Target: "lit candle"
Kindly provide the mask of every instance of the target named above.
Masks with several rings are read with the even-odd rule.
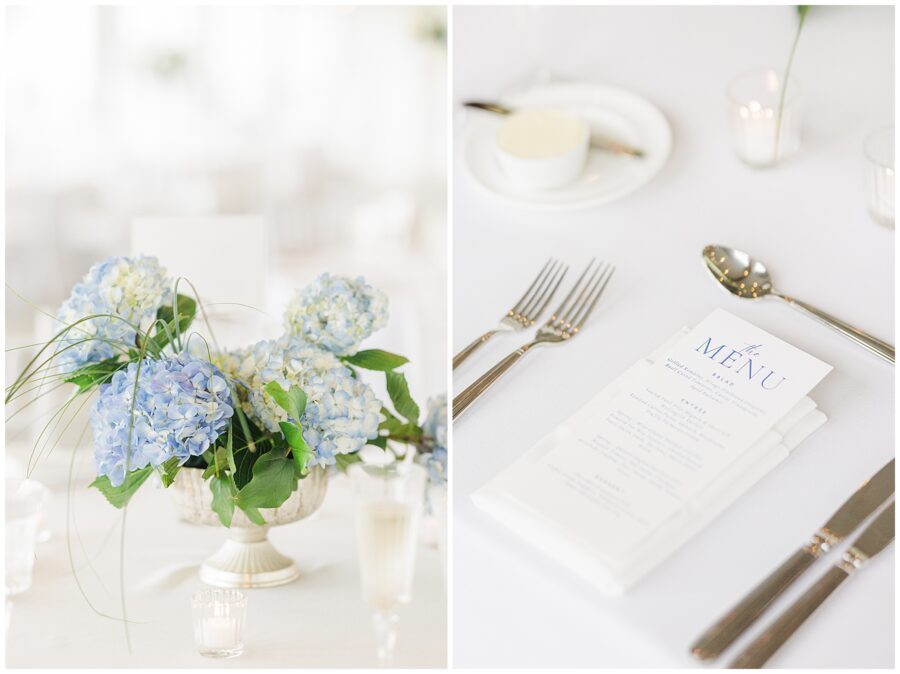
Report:
[[[226,617],[209,617],[204,620],[202,628],[203,640],[203,646],[211,650],[228,650],[234,648],[238,641],[238,623],[234,618]]]
[[[235,590],[206,589],[196,592],[192,597],[195,641],[201,655],[218,658],[234,657],[243,653],[242,627],[246,608],[246,599],[242,592]]]
[[[733,82],[729,90],[732,102],[732,122],[736,152],[742,161],[754,167],[770,166],[796,151],[799,146],[799,116],[796,104],[798,86],[793,80],[783,99],[781,78],[772,69],[749,74]]]

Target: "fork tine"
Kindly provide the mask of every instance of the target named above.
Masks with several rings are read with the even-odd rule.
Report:
[[[522,316],[528,320],[533,321],[540,315],[537,309],[540,306],[548,292],[552,293],[552,290],[560,271],[566,266],[561,262],[556,262],[545,279],[541,286],[531,299],[527,306],[522,311]]]
[[[592,283],[582,302],[572,316],[568,327],[574,330],[575,327],[584,322],[584,317],[595,298],[595,293],[605,280],[607,271],[611,266],[607,264],[603,264],[598,275],[592,278]]]
[[[537,276],[527,290],[510,311],[510,313],[520,313],[523,306],[547,270],[555,260],[551,257],[545,264]]]
[[[535,310],[529,318],[532,322],[540,317],[555,294],[559,287],[568,270],[568,265],[561,264],[558,277],[555,277],[555,284],[552,280],[550,286],[549,286],[542,299],[543,300],[539,307]]]
[[[569,302],[575,294],[581,283],[594,263],[597,258],[593,258],[589,263],[568,294],[554,313],[547,322],[548,327],[555,324],[564,313]]]
[[[581,328],[592,312],[605,289],[615,270],[615,267],[608,265],[604,274],[598,281],[593,294],[593,299],[587,307],[584,315],[574,321],[575,325],[572,329],[572,335],[576,334]]]
[[[520,307],[518,312],[522,317],[527,319],[533,307],[539,300],[548,284],[552,283],[552,279],[558,266],[558,262],[554,259],[546,274],[543,274],[537,287],[531,295],[525,305]]]
[[[591,275],[582,288],[577,298],[571,307],[568,308],[566,314],[561,320],[564,324],[562,328],[568,330],[574,323],[577,316],[588,298],[598,276],[605,266],[604,261],[599,261]]]

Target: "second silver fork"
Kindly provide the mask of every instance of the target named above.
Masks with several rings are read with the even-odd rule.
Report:
[[[594,268],[595,260],[592,260],[561,304],[547,322],[539,328],[533,340],[510,354],[453,399],[453,419],[455,420],[508,371],[532,348],[540,345],[565,343],[579,333],[581,329],[595,307],[615,269],[611,265],[601,262]]]

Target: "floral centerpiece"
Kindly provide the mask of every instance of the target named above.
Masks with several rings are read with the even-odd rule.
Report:
[[[183,472],[194,468],[192,481],[208,484],[207,503],[220,524],[231,528],[238,510],[245,525],[267,526],[265,512],[275,513],[310,480],[322,484],[326,471],[342,470],[359,459],[362,448],[370,444],[389,452],[394,447],[412,448],[437,481],[446,474],[446,423],[433,408],[419,424],[420,408],[413,399],[401,367],[409,361],[405,357],[377,349],[361,350],[362,342],[388,322],[387,296],[362,280],[324,274],[294,294],[284,312],[284,335],[235,350],[222,350],[189,329],[198,311],[198,300],[180,292],[154,257],[113,257],[93,266],[56,313],[61,327],[7,390],[7,404],[34,382],[67,382],[77,387],[75,396],[99,392],[90,413],[97,477],[92,483],[114,507],[122,508],[151,475],[157,474],[165,487],[185,483]],[[379,400],[361,374],[365,370],[383,373],[391,407]]]

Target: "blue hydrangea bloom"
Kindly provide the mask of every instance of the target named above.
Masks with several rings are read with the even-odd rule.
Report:
[[[297,336],[309,343],[338,355],[347,355],[355,353],[362,341],[387,323],[387,298],[382,292],[365,283],[362,277],[355,279],[324,273],[307,286],[297,291],[289,302],[285,312],[285,328],[289,335]]]
[[[208,449],[226,429],[233,412],[228,382],[224,374],[208,361],[184,356],[159,360],[144,359],[138,373],[138,363],[132,363],[115,374],[109,383],[100,386],[100,394],[91,411],[97,475],[106,475],[113,486],[121,486],[127,472],[151,465],[157,467],[174,456],[182,465],[190,456],[199,456]],[[135,392],[135,378],[139,384]]]
[[[305,440],[314,453],[309,465],[334,465],[336,455],[356,452],[377,435],[382,405],[369,386],[355,378],[335,355],[306,343],[298,337],[285,337],[278,340],[261,341],[250,348],[231,352],[217,357],[230,376],[248,389],[242,393],[242,407],[248,415],[270,431],[280,432],[279,422],[287,420],[288,416],[263,389],[269,382],[276,381],[286,390],[292,385],[298,386],[307,394],[307,407],[300,422]]]
[[[111,257],[93,266],[79,283],[74,286],[70,296],[57,311],[57,318],[62,325],[71,325],[81,319],[94,314],[111,314],[125,320],[108,317],[98,317],[77,324],[60,341],[56,363],[62,372],[69,372],[88,364],[116,356],[122,352],[114,344],[133,346],[136,334],[135,325],[145,327],[155,318],[159,307],[171,301],[170,281],[155,257],[138,256],[134,257]]]
[[[426,417],[422,427],[424,434],[432,444],[432,449],[430,453],[420,454],[418,458],[428,470],[432,482],[438,484],[445,483],[447,475],[447,400],[446,395],[442,395],[428,401],[426,411]]]

